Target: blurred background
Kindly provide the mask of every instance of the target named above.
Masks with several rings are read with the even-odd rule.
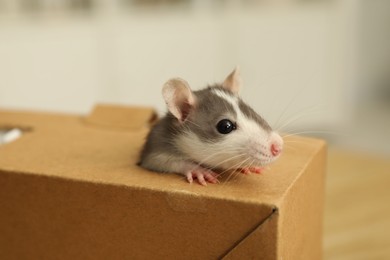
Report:
[[[9,108],[43,110],[77,113],[88,113],[97,102],[153,106],[161,113],[166,110],[160,92],[162,84],[169,78],[178,76],[187,80],[195,90],[208,84],[222,81],[237,64],[241,67],[245,87],[242,92],[243,97],[276,128],[295,133],[302,132],[326,137],[331,142],[377,152],[390,153],[389,137],[390,132],[390,3],[386,0],[361,1],[357,0],[334,1],[304,0],[287,1],[245,0],[240,1],[150,0],[0,0],[0,106]]]
[[[386,0],[240,0],[111,0],[0,0],[0,108],[87,114],[98,102],[131,105],[154,106],[161,114],[166,110],[160,93],[162,84],[171,77],[183,77],[196,90],[210,83],[221,82],[236,65],[240,66],[244,81],[243,98],[276,128],[284,132],[318,136],[327,140],[330,144],[327,204],[325,215],[325,257],[329,259],[389,259],[390,238],[382,233],[390,230],[389,193],[386,184],[390,184],[390,2]],[[368,222],[381,224],[374,226],[366,226]]]

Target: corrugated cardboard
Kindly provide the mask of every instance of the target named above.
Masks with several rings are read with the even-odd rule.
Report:
[[[286,143],[284,154],[262,174],[226,176],[217,184],[204,187],[195,183],[189,184],[179,175],[154,173],[140,168],[136,165],[139,153],[151,123],[156,117],[152,109],[108,106],[97,106],[89,116],[64,115],[0,110],[0,129],[17,127],[25,130],[23,136],[14,142],[0,146],[0,259],[284,259],[321,259],[322,214],[324,190],[324,174],[326,147],[324,141],[300,137],[291,137]]]

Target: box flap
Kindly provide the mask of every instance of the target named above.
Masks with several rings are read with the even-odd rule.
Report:
[[[94,107],[90,115],[85,118],[87,123],[92,124],[98,126],[114,128],[120,128],[128,130],[140,129],[146,126],[150,126],[157,118],[157,114],[153,109],[144,107],[130,107],[114,105],[107,105],[99,104]]]

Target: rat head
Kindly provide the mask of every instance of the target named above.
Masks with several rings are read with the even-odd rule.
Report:
[[[169,80],[164,86],[162,92],[170,113],[175,119],[175,145],[179,151],[195,162],[214,168],[227,169],[233,169],[265,165],[273,161],[280,155],[283,145],[283,141],[279,134],[273,131],[267,122],[242,100],[238,95],[242,83],[239,70],[235,69],[225,80],[222,84],[215,85],[199,91],[192,91],[186,81],[178,78]]]

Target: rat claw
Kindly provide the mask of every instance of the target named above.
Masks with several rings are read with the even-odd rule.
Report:
[[[214,184],[219,183],[218,179],[216,178],[220,175],[211,170],[201,167],[197,167],[196,169],[192,169],[187,172],[184,174],[188,182],[191,183],[196,179],[199,184],[203,186],[207,186],[208,182]]]
[[[207,186],[207,183],[205,179],[204,173],[200,172],[197,172],[195,173],[198,181],[201,185],[206,186]]]
[[[215,183],[219,183],[218,178],[217,180],[218,175],[216,173],[212,172],[208,172],[204,174],[205,179],[209,182],[215,184]]]
[[[252,167],[251,169],[254,173],[259,174],[261,174],[264,169],[263,167]]]
[[[264,169],[263,167],[246,167],[248,168],[243,168],[239,169],[241,173],[245,174],[249,174],[251,172],[258,174],[261,174]]]
[[[218,174],[212,171],[210,171],[210,173],[213,177],[217,178],[221,175],[219,174]]]
[[[248,168],[242,168],[241,167],[240,172],[246,175],[250,173],[250,169]]]
[[[193,181],[193,177],[191,172],[187,172],[186,175],[187,181],[190,183],[194,182]]]

